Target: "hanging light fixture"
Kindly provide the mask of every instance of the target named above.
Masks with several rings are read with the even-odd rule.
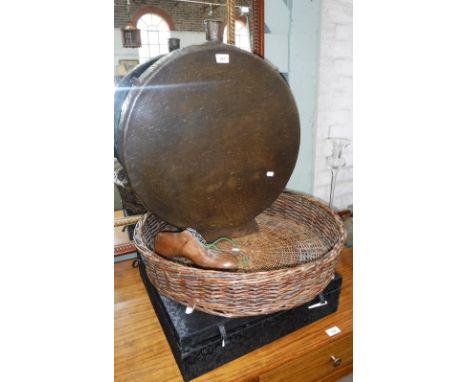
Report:
[[[125,27],[121,29],[122,33],[122,43],[124,48],[137,48],[141,47],[141,35],[140,31],[130,19],[129,6],[129,0],[127,0],[127,10],[128,22]]]

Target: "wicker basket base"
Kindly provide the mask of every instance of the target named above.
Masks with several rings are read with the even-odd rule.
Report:
[[[267,270],[246,269],[234,272],[201,269],[189,264],[184,264],[158,255],[151,250],[155,233],[152,229],[154,216],[149,213],[138,223],[135,232],[135,243],[145,264],[148,277],[161,294],[171,298],[185,305],[207,313],[230,317],[254,316],[293,308],[311,300],[322,291],[333,278],[338,254],[342,249],[345,238],[345,232],[342,220],[332,211],[308,195],[290,192],[283,192],[274,204],[257,217],[260,228],[258,235],[250,235],[245,243],[242,238],[235,239],[243,244],[244,250],[263,254],[262,258],[275,257],[279,253],[289,261],[283,267]],[[275,244],[265,244],[265,232],[276,238]],[[265,269],[265,259],[260,262],[252,260],[251,264],[260,264]],[[285,243],[286,251],[280,251],[279,242]],[[273,220],[282,224],[264,226]],[[290,259],[295,255],[297,260],[295,264]],[[290,243],[297,243],[296,247],[292,247]],[[283,227],[290,227],[289,232]]]

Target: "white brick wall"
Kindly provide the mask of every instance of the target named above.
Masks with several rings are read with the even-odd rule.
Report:
[[[328,137],[344,137],[352,140],[352,77],[353,73],[352,52],[353,31],[352,20],[352,0],[322,0],[319,80],[318,103],[314,181],[314,188],[313,195],[328,202],[329,198],[331,175],[330,171],[327,167],[325,158],[329,153],[324,140]],[[353,196],[353,179],[352,144],[345,151],[346,167],[339,172],[335,193],[334,206],[339,209],[345,208],[352,204]]]

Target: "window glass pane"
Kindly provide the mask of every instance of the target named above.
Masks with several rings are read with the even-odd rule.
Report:
[[[250,40],[248,36],[244,35],[240,36],[239,37],[239,47],[242,49],[250,51]]]
[[[162,31],[163,32],[159,32],[159,44],[168,44],[168,40],[170,37],[170,32]]]
[[[156,15],[153,15],[153,17],[152,24],[159,29],[159,24],[163,23],[165,21],[162,18]]]
[[[137,28],[141,30],[143,30],[147,28],[147,25],[141,17],[137,23]]]
[[[141,18],[146,25],[151,25],[152,21],[151,16],[151,14],[146,14],[141,17]]]
[[[160,20],[163,21],[159,24],[158,25],[158,30],[163,31],[170,31],[169,26],[164,20]]]
[[[148,32],[145,30],[141,30],[140,32],[142,45],[144,45],[148,44],[148,41],[149,37],[148,36]]]
[[[153,14],[152,15],[152,23],[153,25],[157,25],[164,21],[159,15]]]
[[[248,51],[251,51],[250,44],[250,38],[246,24],[241,21],[237,20],[236,19],[235,30],[235,46]],[[225,26],[223,36],[223,42],[227,44],[227,26]]]
[[[138,21],[137,23],[137,27],[140,28],[145,29],[149,23],[149,21],[147,15],[143,15]]]
[[[139,50],[139,57],[141,60],[141,57],[149,57],[149,52],[148,45],[142,45],[141,49],[140,47]]]
[[[158,34],[160,34],[156,31],[149,31],[148,34],[149,38],[148,43],[151,44],[159,44],[159,38]]]
[[[149,45],[150,57],[154,57],[160,54],[159,49],[159,45]]]
[[[151,57],[157,56],[157,55],[168,52],[168,39],[170,36],[170,29],[168,24],[163,18],[156,14],[152,14],[148,13],[140,17],[137,26],[141,31],[142,46],[139,50],[139,54],[140,62],[145,62]]]

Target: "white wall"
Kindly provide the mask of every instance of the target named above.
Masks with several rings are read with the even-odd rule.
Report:
[[[288,188],[313,194],[315,146],[316,112],[320,22],[320,0],[310,1],[296,1],[270,0],[265,3],[265,24],[268,31],[265,35],[265,58],[282,72],[287,74],[289,83],[299,111],[301,130],[301,140],[299,154],[295,169],[287,186]]]
[[[351,139],[353,134],[352,125],[352,106],[353,80],[352,61],[353,49],[352,0],[322,0],[320,58],[318,101],[317,126],[314,182],[313,193],[316,197],[329,201],[330,182],[331,178],[330,172],[326,165],[326,156],[330,154],[323,140],[328,137],[343,137]],[[339,172],[335,191],[334,206],[339,209],[345,208],[352,204],[353,198],[353,167],[352,144],[345,150],[346,167]]]
[[[301,129],[301,142],[297,164],[288,184],[288,188],[313,194],[313,186],[315,166],[314,162],[316,147],[316,121],[319,55],[320,21],[320,0],[312,1],[290,1],[289,64],[289,82],[299,110]]]
[[[265,58],[281,71],[288,74],[288,79],[299,110],[301,126],[301,143],[298,160],[295,170],[287,187],[293,189],[310,193],[328,204],[331,178],[331,174],[326,165],[326,156],[330,154],[325,139],[329,136],[352,138],[352,0],[314,0],[310,1],[276,0],[268,0],[265,4],[265,24],[269,31],[265,36]],[[352,145],[345,150],[346,167],[339,172],[335,193],[334,206],[339,209],[345,208],[352,204],[352,176]]]
[[[290,11],[286,4],[281,0],[268,0],[265,5],[265,24],[267,25],[268,33],[265,33],[264,48],[264,55],[266,59],[282,73],[288,73],[289,69],[289,39],[290,17]]]

